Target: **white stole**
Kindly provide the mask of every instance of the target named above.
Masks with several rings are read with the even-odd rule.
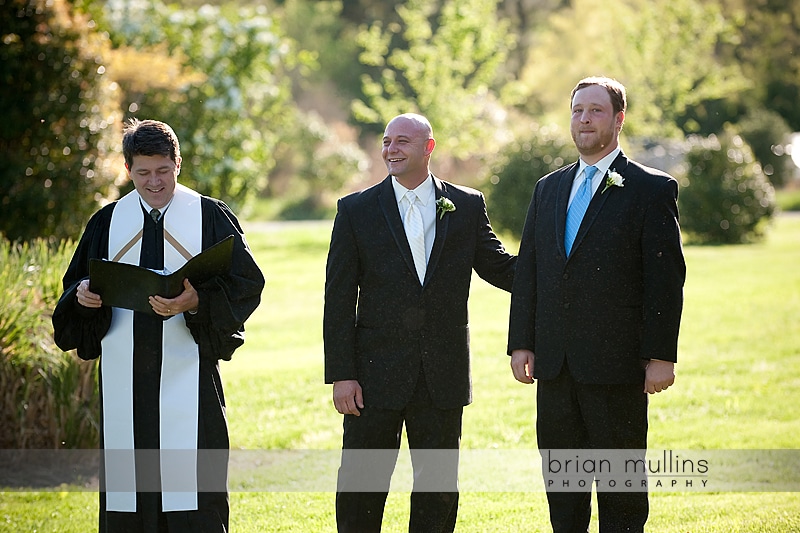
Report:
[[[160,395],[160,457],[162,505],[164,511],[197,510],[197,453],[199,386],[199,351],[181,313],[166,320],[163,325]],[[133,424],[133,311],[114,307],[110,329],[102,341],[101,365],[106,489],[106,507],[108,511],[136,512],[135,460]],[[202,251],[202,216],[200,195],[178,183],[172,203],[164,215],[164,267],[173,273],[187,261],[185,255],[194,256]],[[139,193],[132,191],[116,203],[110,224],[108,258],[114,258],[121,253],[118,262],[139,265],[142,232],[144,222]]]

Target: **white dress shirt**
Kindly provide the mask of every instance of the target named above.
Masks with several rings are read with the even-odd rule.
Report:
[[[431,174],[429,177],[413,190],[419,199],[418,207],[422,217],[424,228],[424,234],[426,257],[426,264],[429,261],[435,237],[436,216],[435,203],[435,189],[433,180]],[[402,200],[409,189],[398,183],[397,179],[393,175],[392,183],[401,218],[405,219],[405,213],[409,206]]]
[[[593,165],[597,170],[594,175],[591,182],[593,197],[599,187],[604,181],[610,166],[621,151],[619,146],[609,154]],[[575,177],[573,182],[567,207],[568,209],[578,190],[583,181],[586,167],[590,166],[581,159],[579,161],[579,169]]]

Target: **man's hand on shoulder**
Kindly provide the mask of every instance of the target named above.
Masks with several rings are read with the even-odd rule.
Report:
[[[333,402],[335,407],[340,414],[351,414],[356,416],[360,416],[360,409],[364,408],[362,389],[357,380],[345,380],[343,381],[337,381],[333,383]]]
[[[644,393],[654,394],[665,390],[674,383],[675,379],[674,362],[652,359],[647,365],[645,371],[645,380]]]
[[[530,350],[518,349],[511,352],[511,366],[514,377],[521,383],[530,384],[534,382],[534,353]]]

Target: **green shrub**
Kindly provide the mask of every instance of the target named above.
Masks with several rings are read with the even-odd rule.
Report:
[[[288,210],[282,213],[282,218],[297,219],[293,214],[302,214],[309,218],[330,215],[330,206],[337,195],[351,182],[358,183],[366,177],[365,173],[369,166],[369,158],[355,142],[349,142],[339,136],[333,129],[329,128],[318,114],[313,112],[297,112],[295,129],[286,139],[276,157],[280,160],[282,172],[293,177],[293,187],[299,192],[304,189],[302,200],[290,205]],[[304,150],[297,150],[296,146],[303,146]]]
[[[742,137],[752,149],[753,153],[770,181],[775,188],[780,188],[790,182],[793,177],[795,167],[785,147],[790,144],[791,130],[784,119],[775,112],[763,109],[758,109],[748,113],[737,125]]]
[[[762,236],[766,225],[776,211],[774,188],[755,159],[749,146],[741,137],[730,132],[718,136],[687,138],[687,153],[680,179],[682,189],[679,196],[679,204],[682,228],[693,242],[713,244],[730,244],[743,243],[755,240]]]
[[[61,292],[61,277],[68,264],[74,243],[67,241],[56,246],[42,239],[26,244],[14,244],[0,236],[0,319],[0,425],[0,449],[91,448],[98,446],[98,427],[99,403],[96,380],[96,364],[81,362],[74,353],[64,353],[54,344],[51,323],[52,311]]]
[[[487,204],[492,223],[497,230],[508,232],[520,238],[534,186],[540,178],[553,171],[578,158],[578,154],[571,140],[556,130],[535,126],[530,139],[525,141],[517,141],[508,146],[498,162],[490,179],[491,185],[487,190]]]

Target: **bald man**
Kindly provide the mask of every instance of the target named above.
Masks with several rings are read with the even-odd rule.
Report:
[[[333,403],[344,418],[343,452],[337,487],[336,513],[339,532],[380,532],[386,497],[405,425],[414,471],[409,532],[451,532],[455,528],[458,498],[457,469],[463,407],[471,402],[470,362],[467,306],[472,270],[489,283],[507,291],[511,289],[516,258],[508,253],[492,231],[482,193],[443,181],[430,174],[429,162],[436,143],[429,120],[419,114],[403,114],[391,120],[384,131],[382,155],[389,174],[382,182],[339,200],[328,254],[324,318],[325,380],[333,385]]]

